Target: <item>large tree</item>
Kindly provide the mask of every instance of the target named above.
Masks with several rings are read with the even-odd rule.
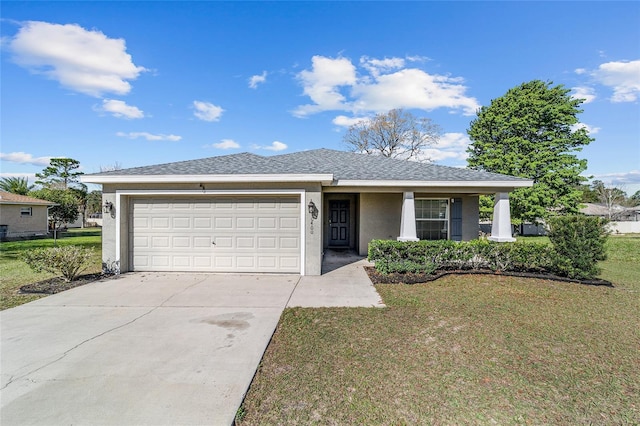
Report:
[[[0,180],[0,189],[9,192],[21,195],[26,195],[32,190],[34,186],[28,184],[28,178],[24,177],[5,177]]]
[[[352,151],[389,157],[425,161],[430,160],[425,152],[426,148],[435,144],[439,139],[442,130],[428,118],[419,118],[408,112],[401,109],[394,109],[386,113],[376,114],[372,119],[360,121],[350,126],[345,135],[343,141]]]
[[[74,193],[73,191],[69,190],[53,188],[42,188],[42,189],[30,192],[29,195],[33,197],[53,202],[57,204],[49,209],[49,219],[55,229],[61,228],[64,224],[73,222],[79,217],[79,207],[81,202]]]
[[[40,173],[36,173],[37,180],[36,183],[49,188],[67,189],[79,183],[79,176],[85,173],[77,171],[80,166],[80,162],[74,159],[68,158],[52,158],[49,165]]]
[[[468,133],[472,142],[468,149],[469,168],[533,179],[534,187],[518,189],[511,194],[512,217],[517,220],[536,222],[553,214],[577,213],[581,199],[580,184],[587,179],[580,175],[587,167],[586,160],[577,158],[576,153],[592,141],[584,127],[579,125],[578,114],[583,111],[579,108],[584,100],[573,98],[562,85],[553,86],[552,82],[534,80],[511,89],[502,97],[492,100],[490,105],[482,107],[477,114],[477,118],[471,122]]]

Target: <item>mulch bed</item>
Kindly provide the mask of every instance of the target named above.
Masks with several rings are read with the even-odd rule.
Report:
[[[516,272],[499,272],[488,270],[452,270],[438,271],[433,274],[407,273],[397,273],[383,274],[376,271],[374,267],[368,266],[364,268],[373,284],[414,284],[431,282],[448,275],[488,275],[509,276],[539,279],[598,286],[614,287],[612,283],[608,281],[599,279],[591,280],[577,280],[546,273]]]
[[[77,279],[71,282],[65,282],[62,277],[56,277],[38,282],[24,285],[20,287],[20,293],[29,294],[54,294],[97,281],[102,279],[115,277],[111,274],[95,273],[91,274],[80,275]]]

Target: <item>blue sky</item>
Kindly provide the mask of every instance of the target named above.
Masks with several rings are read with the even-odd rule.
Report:
[[[1,176],[32,176],[45,167],[52,156],[79,159],[86,174],[117,164],[124,168],[250,151],[264,156],[316,148],[347,149],[341,140],[349,123],[395,108],[404,108],[418,116],[429,117],[444,130],[440,143],[428,152],[437,165],[466,166],[467,130],[477,108],[524,82],[537,79],[561,84],[586,100],[580,119],[596,140],[578,155],[588,160],[588,174],[632,193],[640,189],[640,2],[62,2],[1,2]]]

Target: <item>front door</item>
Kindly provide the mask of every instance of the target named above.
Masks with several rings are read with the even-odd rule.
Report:
[[[349,230],[350,226],[349,222],[350,214],[349,212],[350,204],[349,200],[329,200],[329,229],[330,235],[329,242],[329,246],[349,246]]]

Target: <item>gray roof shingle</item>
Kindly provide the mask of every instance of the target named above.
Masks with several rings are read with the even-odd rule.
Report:
[[[94,176],[185,175],[245,175],[258,174],[262,175],[305,174],[333,174],[335,180],[385,181],[475,181],[522,181],[522,178],[486,172],[396,159],[379,156],[325,149],[318,149],[271,156],[262,156],[250,153],[243,153],[170,163],[132,168],[99,173]]]

